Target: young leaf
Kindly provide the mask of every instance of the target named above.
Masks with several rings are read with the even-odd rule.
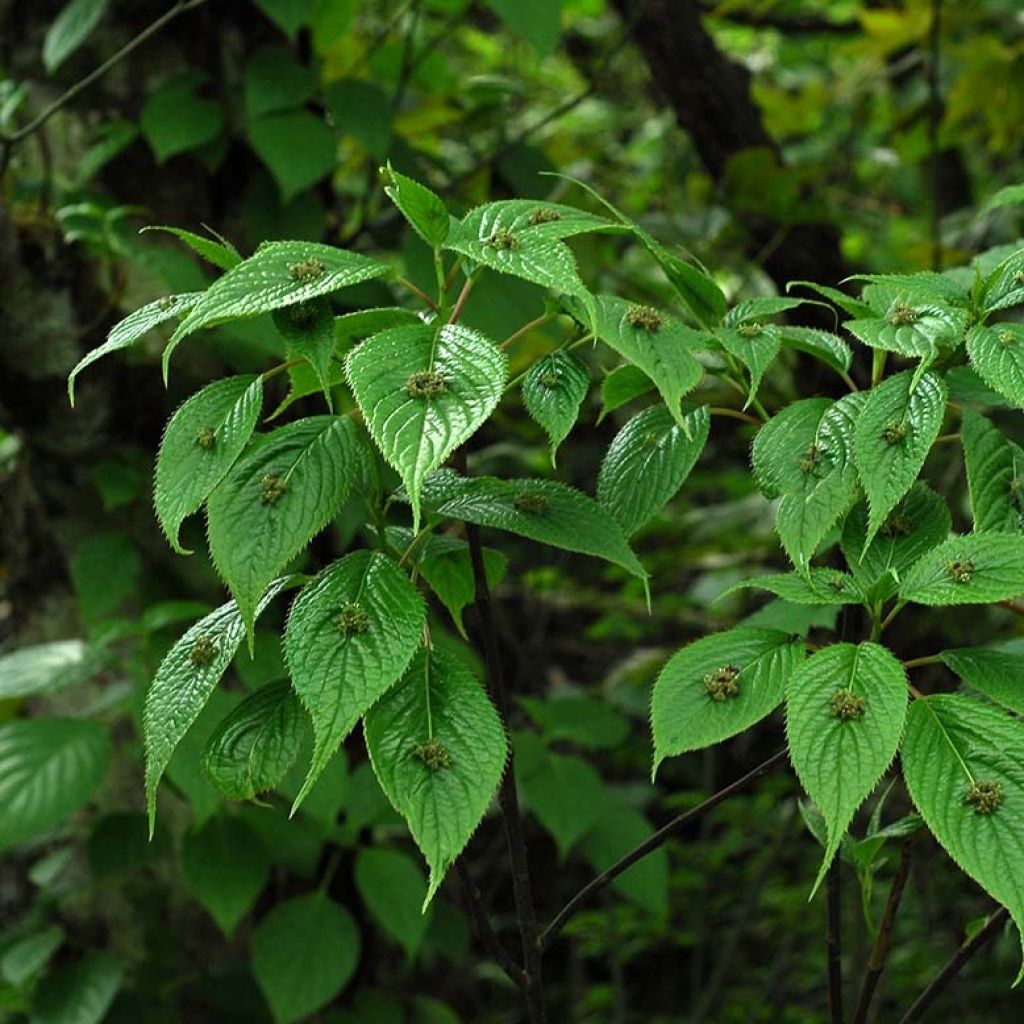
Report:
[[[261,378],[252,376],[234,376],[215,381],[185,401],[169,420],[161,442],[154,476],[154,502],[157,518],[172,547],[181,554],[191,553],[179,544],[180,527],[185,518],[196,512],[233,465],[247,444],[257,422],[262,404],[263,391]]]
[[[628,537],[650,521],[680,489],[703,451],[710,430],[710,417],[707,406],[700,406],[686,415],[686,428],[679,426],[664,405],[656,405],[643,410],[627,422],[614,439],[603,459],[597,483],[597,500],[613,517]]]
[[[426,883],[420,866],[401,850],[387,848],[365,847],[360,849],[356,857],[354,879],[359,894],[374,920],[383,931],[399,943],[410,960],[414,958],[431,923],[431,912],[423,913],[421,907]]]
[[[503,394],[508,365],[504,353],[486,337],[459,324],[439,326],[420,325],[396,328],[371,336],[351,352],[345,365],[348,378],[371,435],[387,461],[401,476],[413,508],[414,530],[419,530],[420,495],[424,479],[437,468],[487,420]]]
[[[230,938],[242,917],[250,911],[269,877],[270,860],[258,834],[240,818],[219,815],[214,817],[199,830],[186,835],[182,850],[181,866],[186,885],[214,919],[223,934]]]
[[[951,538],[934,548],[913,565],[905,577],[899,591],[900,600],[937,606],[992,603],[1013,598],[1024,592],[1024,535],[975,533]]]
[[[557,449],[575,424],[590,383],[589,375],[584,364],[570,353],[560,349],[536,361],[528,371],[522,385],[523,400],[529,415],[549,434],[551,457],[554,466]]]
[[[863,294],[868,302],[877,302],[880,308],[890,308],[894,294],[902,293],[901,301],[908,303],[936,304],[957,309],[968,307],[970,302],[968,294],[960,284],[949,275],[932,271],[921,271],[911,274],[853,274],[848,280],[868,282]]]
[[[1018,533],[1024,525],[1024,508],[1021,490],[1024,484],[1024,450],[1004,436],[990,421],[970,408],[964,410],[961,431],[974,529],[981,532],[1003,532]]]
[[[353,252],[324,244],[299,241],[278,241],[265,244],[253,255],[216,280],[201,296],[169,341],[168,351],[194,331],[228,321],[252,317],[313,299],[390,272],[388,265]],[[165,364],[170,355],[165,352]]]
[[[419,650],[402,680],[368,711],[364,720],[366,743],[375,774],[393,807],[402,815],[431,870],[424,907],[431,901],[445,874],[478,825],[503,775],[508,747],[502,724],[492,704],[463,660],[449,651],[434,648]]]
[[[682,648],[668,661],[655,682],[651,706],[651,719],[654,741],[653,777],[664,758],[709,746],[742,732],[771,713],[783,700],[787,680],[804,658],[804,642],[779,631],[741,627],[707,636]]]
[[[254,929],[251,942],[251,964],[253,973],[270,1006],[275,1024],[297,1024],[333,1000],[345,987],[351,978],[359,961],[361,943],[358,928],[350,913],[321,890],[276,904]]]
[[[215,610],[190,628],[166,654],[147,693],[143,715],[143,736],[146,755],[145,785],[151,837],[155,826],[157,786],[176,748],[197,718],[237,651],[245,634],[245,627],[236,604],[232,601]],[[280,579],[270,586],[257,608],[257,615],[287,583],[288,579]]]
[[[107,728],[93,721],[57,718],[12,719],[0,725],[0,806],[4,807],[0,820],[0,851],[55,828],[89,800],[105,776],[111,751]]]
[[[202,768],[208,779],[230,800],[254,800],[258,794],[272,790],[283,778],[298,754],[304,731],[304,716],[298,699],[287,680],[280,680],[265,685],[247,697],[231,711],[209,737],[202,755]]]
[[[344,503],[355,478],[361,453],[350,418],[322,416],[298,420],[267,435],[234,465],[208,500],[208,535],[212,560],[235,599],[251,642],[256,603],[272,578],[335,516]]]
[[[992,326],[976,325],[967,334],[967,350],[971,364],[986,384],[1005,397],[1017,408],[1024,408],[1024,324],[1012,323],[1000,323]]]
[[[944,694],[915,700],[909,714],[901,758],[907,789],[926,824],[955,862],[989,894],[1008,909],[1019,932],[1024,928],[1024,884],[1017,866],[1024,861],[1024,830],[1019,826],[1024,816],[1024,725],[1001,710],[960,695]]]
[[[311,366],[319,382],[329,408],[331,408],[331,389],[334,382],[332,375],[336,365],[334,359],[336,343],[335,320],[327,299],[318,299],[282,310],[275,311],[273,318],[275,326],[285,341],[288,359],[302,358]]]
[[[602,407],[597,423],[601,423],[608,414],[638,397],[654,390],[654,383],[644,372],[629,363],[615,368],[603,379],[601,387]]]
[[[698,385],[703,375],[703,368],[687,348],[706,348],[701,335],[676,320],[651,307],[633,304],[613,296],[597,296],[595,329],[599,338],[648,376],[656,385],[674,419],[683,427],[685,417],[679,404],[682,397]],[[578,315],[584,316],[578,303],[573,308]]]
[[[304,783],[293,804],[294,813],[331,757],[359,719],[401,676],[422,640],[425,611],[423,600],[403,572],[386,556],[364,550],[350,554],[322,571],[298,596],[289,615],[285,635],[285,654],[294,687],[312,719],[315,739],[313,758]]]
[[[232,244],[223,239],[217,240],[205,237],[184,229],[160,225],[148,225],[142,229],[143,232],[154,231],[166,232],[176,237],[204,259],[222,270],[230,270],[242,261],[242,256]]]
[[[944,500],[919,480],[888,515],[874,539],[865,549],[868,515],[866,502],[859,502],[845,520],[841,541],[841,546],[851,572],[869,600],[874,602],[886,600],[897,592],[903,575],[917,560],[948,537],[951,527],[951,516]]]
[[[980,648],[964,648],[941,651],[939,656],[946,665],[971,687],[1006,708],[1019,714],[1024,714],[1024,686],[1020,683],[1024,676],[1024,654]]]
[[[826,309],[832,309],[827,304],[808,299],[791,298],[782,296],[762,296],[741,301],[730,309],[724,319],[724,327],[733,328],[745,323],[759,323],[767,318],[772,317],[799,307],[808,303],[818,305]]]
[[[385,182],[384,191],[424,242],[432,248],[439,248],[448,236],[452,219],[442,200],[427,187],[393,170],[389,164],[382,172]]]
[[[859,473],[869,504],[869,515],[865,546],[872,541],[894,507],[914,483],[939,432],[946,407],[946,387],[941,378],[930,372],[924,374],[915,388],[912,387],[913,371],[907,370],[886,380],[870,392],[855,426],[853,447]]]
[[[757,588],[766,590],[793,604],[818,605],[837,605],[862,603],[864,596],[854,577],[835,569],[814,567],[808,569],[803,573],[783,573],[757,576],[740,582],[728,588],[716,600],[720,599],[740,589]]]
[[[195,292],[162,298],[140,308],[116,324],[109,333],[105,342],[85,355],[69,374],[67,385],[70,404],[74,405],[75,378],[89,365],[112,352],[132,346],[146,335],[152,329],[162,323],[185,314],[197,303],[203,293]]]
[[[791,760],[803,787],[825,817],[828,838],[823,861],[812,891],[817,890],[859,805],[868,796],[897,753],[906,713],[908,695],[906,675],[899,661],[882,646],[872,643],[853,644],[841,643],[824,648],[805,662],[790,678],[786,689],[787,705],[786,727]]]
[[[758,321],[742,324],[735,328],[723,328],[716,331],[714,336],[725,351],[734,357],[749,371],[750,383],[747,407],[755,396],[765,371],[777,356],[781,348],[781,337],[779,328],[771,324],[763,325]]]
[[[616,521],[599,503],[575,489],[551,480],[502,480],[491,477],[453,478],[451,493],[444,495],[432,508],[438,515],[512,532],[550,546],[602,558],[621,566],[640,578],[646,578],[646,573]]]

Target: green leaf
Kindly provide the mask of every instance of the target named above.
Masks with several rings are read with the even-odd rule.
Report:
[[[978,210],[979,215],[986,213],[997,208],[1009,205],[1018,205],[1024,202],[1024,185],[1014,185],[1004,186],[991,195],[981,206]]]
[[[22,697],[53,693],[84,680],[95,670],[96,663],[87,644],[80,640],[72,639],[38,644],[0,655],[0,701],[11,700]]]
[[[676,423],[666,407],[658,405],[643,410],[627,422],[615,437],[602,462],[597,483],[597,500],[613,517],[628,537],[650,521],[680,489],[703,451],[710,430],[710,417],[707,406],[700,406],[687,414],[685,429]]]
[[[500,480],[491,476],[453,479],[453,491],[438,502],[432,511],[442,516],[514,533],[550,546],[594,556],[621,566],[634,575],[646,579],[646,572],[629,545],[619,526],[608,512],[593,499],[566,485],[550,480]]]
[[[967,350],[971,364],[986,384],[1005,397],[1016,407],[1024,408],[1024,324],[1010,323],[1001,323],[995,326],[975,325],[967,334]]]
[[[1024,818],[1024,725],[1001,710],[953,693],[914,700],[909,714],[901,758],[907,788],[926,824],[955,862],[989,894],[1008,909],[1019,931],[1024,927],[1024,882],[1016,866],[1024,861],[1024,832],[1019,825]]]
[[[827,304],[808,299],[803,299],[780,296],[762,296],[744,300],[738,303],[729,310],[724,319],[724,326],[732,328],[745,323],[760,323],[765,319],[794,309],[806,304],[815,304],[827,309],[832,310]]]
[[[198,96],[195,92],[203,77],[198,74],[186,73],[150,94],[141,111],[139,125],[158,162],[162,163],[175,155],[195,150],[214,139],[222,129],[224,117],[221,107],[216,103]]]
[[[265,244],[253,255],[215,281],[199,299],[172,337],[165,355],[165,367],[174,346],[194,331],[229,321],[252,317],[313,299],[390,272],[388,265],[353,252],[320,243],[297,241],[279,241]]]
[[[262,45],[247,60],[244,73],[244,98],[247,117],[251,120],[263,115],[301,107],[312,96],[316,83],[316,77],[312,70],[296,61],[287,48],[279,45]]]
[[[856,423],[853,447],[859,474],[870,505],[866,544],[871,542],[895,506],[914,483],[940,430],[945,410],[947,394],[944,381],[931,371],[922,376],[916,388],[912,389],[913,371],[908,370],[887,379],[870,392]]]
[[[406,854],[398,850],[386,848],[361,848],[357,854],[354,873],[354,879],[361,898],[379,927],[399,943],[410,960],[414,958],[431,923],[431,913],[422,913],[421,907],[426,884],[421,868]]]
[[[900,600],[937,606],[992,603],[1013,598],[1024,592],[1024,535],[1014,536],[1002,533],[977,533],[951,538],[934,548],[914,564],[904,579],[899,592]]]
[[[385,555],[363,551],[354,552],[323,570],[296,598],[289,616],[284,641],[286,659],[295,690],[312,719],[315,743],[311,765],[302,787],[293,804],[294,813],[333,754],[363,714],[401,677],[422,640],[426,609],[422,598],[403,572]]]
[[[56,718],[10,720],[0,725],[0,806],[4,807],[0,821],[0,851],[58,827],[90,799],[104,779],[110,757],[110,744],[106,728],[93,721]]]
[[[432,537],[419,564],[420,575],[448,611],[460,635],[467,639],[462,617],[463,609],[475,600],[475,583],[468,544],[453,538],[441,537]],[[507,571],[508,559],[503,553],[486,547],[482,550],[485,572],[489,587],[494,588],[502,581]]]
[[[971,409],[964,409],[961,433],[975,531],[1018,533],[1024,524],[1021,488],[1024,484],[1024,450],[1006,437],[987,419]]]
[[[786,687],[787,705],[786,727],[791,760],[803,787],[825,817],[828,837],[823,862],[811,892],[817,890],[859,805],[865,800],[895,757],[903,729],[908,697],[907,682],[901,663],[885,648],[875,643],[850,644],[840,642],[817,652],[793,673]]]
[[[783,346],[812,355],[840,373],[844,373],[848,371],[852,362],[852,351],[845,341],[833,333],[820,329],[787,325],[778,328]]]
[[[68,392],[70,403],[74,405],[74,392],[75,380],[79,373],[94,362],[111,353],[131,346],[140,340],[152,329],[165,321],[184,315],[196,305],[203,293],[197,292],[165,297],[143,306],[122,320],[111,329],[105,342],[85,355],[72,370],[68,378]]]
[[[355,921],[346,909],[333,901],[322,890],[278,903],[260,922],[253,933],[251,944],[251,962],[253,973],[269,1004],[276,1024],[291,1024],[305,1019],[335,998],[349,982],[359,961],[361,941]]]
[[[598,419],[598,424],[610,413],[638,397],[654,390],[654,383],[645,373],[634,366],[627,364],[612,370],[604,379],[601,387],[602,409]]]
[[[797,280],[787,283],[787,291],[797,286],[806,288],[826,298],[836,306],[852,317],[871,317],[875,311],[866,303],[854,298],[838,289],[808,281]]]
[[[204,259],[213,265],[223,270],[230,270],[242,261],[242,257],[232,244],[223,239],[217,240],[205,237],[184,229],[160,225],[148,225],[142,229],[143,232],[156,231],[168,233],[176,237]]]
[[[272,174],[280,190],[282,201],[286,204],[315,183],[333,172],[337,159],[337,144],[334,134],[321,118],[304,109],[298,109],[265,114],[252,119],[247,126],[250,145]]]
[[[39,931],[34,932],[16,940],[7,947],[0,959],[0,977],[15,987],[20,987],[40,973],[64,941],[65,935],[64,929],[57,925],[51,925]]]
[[[674,419],[684,428],[685,417],[680,406],[680,399],[698,385],[703,375],[703,368],[687,348],[705,347],[701,335],[676,320],[650,307],[636,305],[615,296],[596,296],[595,330],[599,338],[648,376],[656,385]]]
[[[597,824],[605,808],[605,788],[600,776],[591,766],[578,757],[546,751],[538,736],[525,732],[515,739],[516,756],[514,763],[517,783],[525,805],[555,841],[561,860]]]
[[[253,0],[257,7],[289,37],[294,37],[303,26],[308,24],[315,5],[315,0]]]
[[[567,694],[544,699],[521,697],[519,701],[540,728],[546,742],[566,741],[586,748],[611,750],[623,745],[630,732],[630,727],[626,718],[603,698],[589,697],[582,694]]]
[[[345,365],[348,378],[371,435],[388,463],[399,472],[413,508],[414,530],[419,529],[421,492],[424,479],[437,468],[486,421],[502,397],[507,371],[507,359],[497,346],[483,335],[455,323],[438,327],[423,325],[396,328],[371,336],[351,352]]]
[[[208,535],[212,560],[235,599],[251,643],[256,604],[269,583],[342,508],[355,478],[361,454],[352,420],[344,417],[318,416],[295,421],[259,439],[252,449],[235,463],[208,501]]]
[[[216,381],[187,399],[169,420],[161,442],[154,475],[154,505],[160,525],[174,550],[183,554],[191,553],[180,545],[180,527],[185,518],[197,511],[234,464],[250,439],[261,410],[263,394],[262,379],[257,376],[234,376]]]
[[[742,581],[726,589],[716,600],[720,600],[729,594],[741,589],[756,588],[766,590],[793,604],[814,605],[839,605],[862,603],[864,596],[854,577],[833,568],[809,568],[803,573],[782,573],[756,576]]]
[[[1024,250],[1017,250],[996,266],[986,278],[981,289],[980,302],[981,308],[985,315],[1021,304],[1024,300]]]
[[[385,160],[392,144],[394,112],[391,95],[378,82],[359,79],[343,79],[332,83],[324,90],[324,103],[335,128],[358,142],[370,156],[379,161]]]
[[[1024,686],[1020,683],[1024,676],[1024,655],[1005,651],[980,648],[962,648],[941,651],[939,656],[946,665],[971,687],[1008,709],[1024,715]]]
[[[557,44],[561,31],[561,0],[487,0],[487,3],[507,27],[529,41],[540,56],[545,56],[551,53]]]
[[[778,355],[781,348],[781,337],[779,328],[773,325],[765,325],[756,322],[741,325],[734,329],[722,328],[715,331],[714,336],[724,349],[739,361],[748,371],[750,379],[749,395],[744,408],[749,405],[757,393],[764,373]]]
[[[108,5],[107,0],[70,0],[49,25],[44,38],[42,56],[46,71],[51,74],[74,52],[82,46],[103,18]]]
[[[572,354],[562,350],[556,351],[536,361],[527,372],[522,385],[523,400],[528,413],[549,435],[552,464],[554,465],[558,447],[566,438],[578,419],[580,408],[589,388],[590,381],[586,366]]]
[[[448,868],[459,855],[482,818],[503,775],[508,745],[496,710],[463,660],[445,649],[420,649],[405,675],[365,716],[364,731],[373,769],[392,806],[402,815],[430,868],[430,880],[424,906],[433,898]]]
[[[216,815],[197,832],[187,834],[183,844],[181,865],[186,885],[213,918],[224,935],[230,937],[241,919],[251,910],[269,877],[270,861],[258,834],[240,818]]]
[[[143,735],[146,754],[145,785],[151,835],[155,824],[157,786],[177,746],[199,716],[211,694],[233,658],[245,634],[245,627],[236,604],[232,601],[215,610],[191,627],[166,654],[147,693],[143,716]],[[263,597],[257,610],[257,615],[289,581],[283,579],[275,582]]]
[[[298,698],[285,679],[264,685],[237,705],[212,733],[203,752],[202,765],[205,774],[221,793],[233,800],[252,800],[259,794],[273,789],[283,778],[299,753],[304,731],[304,717]]]
[[[921,271],[911,274],[853,274],[848,280],[868,282],[863,291],[863,298],[875,309],[890,309],[895,298],[907,304],[937,304],[952,307],[966,308],[970,303],[970,297],[961,285],[950,275],[932,271]]]
[[[383,172],[386,183],[384,187],[385,192],[425,243],[432,248],[440,247],[448,236],[452,219],[445,205],[439,197],[427,187],[395,171],[389,165]]]
[[[38,987],[34,999],[31,1024],[100,1024],[105,1018],[122,983],[123,972],[120,963],[111,953],[104,951],[92,951],[74,964],[61,968],[45,978]]]
[[[873,348],[896,353],[908,357],[933,358],[940,346],[956,346],[962,341],[967,321],[966,313],[941,306],[919,303],[901,297],[893,300],[884,316],[849,320],[844,325],[861,342]]]
[[[273,315],[274,325],[285,340],[288,359],[302,358],[311,366],[319,383],[329,409],[332,408],[331,390],[334,385],[339,367],[335,359],[336,342],[335,319],[327,299],[319,299],[290,308],[276,311]]]
[[[875,602],[887,600],[897,592],[904,573],[921,557],[948,537],[951,526],[951,517],[945,501],[919,480],[893,509],[870,544],[865,549],[868,515],[866,503],[859,502],[845,521],[841,541],[842,550],[852,573],[868,600]]]
[[[707,636],[682,648],[668,661],[655,682],[651,706],[651,719],[654,743],[653,777],[662,761],[667,757],[710,746],[745,730],[771,713],[783,701],[787,679],[798,667],[804,656],[804,642],[779,631],[741,627]]]

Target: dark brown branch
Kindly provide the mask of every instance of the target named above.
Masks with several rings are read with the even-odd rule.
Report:
[[[837,854],[827,873],[826,882],[827,895],[826,904],[826,944],[828,979],[828,1004],[830,1024],[844,1024],[841,958],[841,859]]]
[[[881,921],[873,944],[855,1012],[851,1024],[866,1024],[871,1003],[886,964],[891,946],[891,936],[895,917],[898,911],[909,873],[912,844],[908,839],[903,845],[897,871],[890,889]]]
[[[1004,925],[1009,916],[1008,909],[1001,907],[991,914],[982,928],[967,940],[900,1019],[898,1024],[913,1024],[919,1020],[973,955],[986,945]]]
[[[455,870],[463,897],[478,939],[485,947],[491,957],[517,987],[524,988],[524,974],[522,968],[516,963],[492,928],[481,894],[460,857],[455,863]]]
[[[783,748],[742,777],[716,793],[694,808],[677,816],[593,879],[571,898],[540,936],[540,948],[546,948],[560,932],[568,920],[588,901],[632,865],[657,848],[678,831],[717,806],[758,777],[787,759],[787,750]]]

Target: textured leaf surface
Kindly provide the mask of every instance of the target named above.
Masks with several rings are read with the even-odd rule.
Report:
[[[688,349],[706,347],[699,334],[666,314],[651,309],[646,314],[648,326],[637,325],[649,307],[640,307],[613,296],[598,296],[596,302],[596,332],[598,337],[644,373],[655,383],[674,419],[682,426],[685,420],[679,400],[700,383],[704,369]]]
[[[184,840],[181,864],[186,884],[226,936],[230,937],[241,919],[251,909],[269,877],[270,862],[259,835],[240,818],[217,815],[206,823],[199,831],[188,834]]]
[[[654,383],[644,372],[628,363],[611,371],[601,383],[602,409],[598,420],[599,424],[609,413],[642,395],[654,390]]]
[[[400,678],[421,641],[426,608],[418,592],[395,563],[382,554],[359,550],[332,564],[304,588],[292,606],[285,634],[285,655],[295,690],[312,718],[315,740],[312,762],[305,781],[292,807],[297,808],[335,751],[364,713]]]
[[[364,847],[357,854],[354,875],[355,883],[361,897],[379,927],[399,943],[409,958],[414,958],[431,923],[431,914],[421,910],[426,883],[421,867],[402,851],[388,848]]]
[[[56,718],[11,720],[0,725],[0,818],[0,851],[57,827],[89,800],[104,778],[110,757],[110,745],[106,728],[92,721]]]
[[[211,558],[235,599],[250,639],[257,601],[273,577],[334,517],[346,500],[362,456],[352,422],[348,418],[323,416],[298,420],[265,436],[235,463],[208,501],[208,530]]]
[[[1019,714],[1024,714],[1024,654],[981,648],[962,648],[942,651],[939,658],[966,683],[994,701]]]
[[[977,533],[952,538],[931,550],[914,565],[907,574],[899,591],[901,600],[935,606],[989,603],[1013,598],[1024,592],[1024,535],[1015,536],[998,533],[986,534]]]
[[[1024,324],[1010,323],[1001,323],[993,326],[977,325],[970,330],[967,337],[967,350],[972,365],[984,382],[1008,399],[1018,408],[1024,407]]]
[[[993,269],[985,280],[981,296],[981,306],[986,313],[990,313],[1024,303],[1024,250],[1018,250],[1009,256]]]
[[[440,247],[448,236],[452,219],[442,200],[431,189],[389,168],[385,173],[385,192],[425,243],[432,248]]]
[[[420,496],[424,479],[439,466],[486,421],[502,397],[507,371],[507,358],[487,337],[460,325],[429,326],[418,325],[387,330],[369,338],[350,353],[346,365],[349,381],[372,436],[388,463],[400,473],[413,507],[415,530],[419,526]],[[421,394],[424,383],[439,389],[437,394]]]
[[[646,578],[646,573],[615,520],[598,502],[571,487],[551,480],[500,480],[490,476],[452,480],[453,492],[436,503],[433,509],[439,515],[512,532],[550,546],[599,557],[619,565],[639,577]]]
[[[468,544],[453,538],[432,537],[419,564],[420,575],[430,587],[447,610],[460,634],[466,638],[462,614],[465,608],[475,600],[475,583]],[[485,570],[489,587],[494,588],[502,581],[507,570],[508,560],[504,553],[485,547],[482,551]]]
[[[345,287],[386,274],[391,269],[385,264],[350,251],[318,243],[299,241],[269,242],[253,255],[215,281],[199,300],[171,338],[169,348],[198,329],[207,328],[226,321],[251,317],[326,295]]]
[[[964,409],[961,429],[961,436],[966,466],[974,529],[978,531],[1019,532],[1022,528],[1024,473],[1024,450],[1006,437],[987,419],[971,409]]]
[[[169,233],[181,241],[196,253],[213,265],[223,270],[230,270],[242,261],[242,257],[234,246],[222,238],[218,241],[178,227],[159,225],[149,225],[142,229],[143,232],[156,231]]]
[[[643,410],[627,422],[615,437],[602,462],[597,483],[597,500],[613,517],[627,536],[633,534],[655,516],[680,489],[703,451],[710,430],[710,415],[706,406],[701,406],[686,415],[686,429],[678,425],[664,405],[656,405]]]
[[[305,717],[297,697],[285,679],[265,685],[247,697],[231,711],[210,736],[202,755],[203,771],[220,792],[232,800],[252,800],[259,794],[273,789],[285,775],[298,754],[303,738]]]
[[[839,605],[862,602],[863,594],[853,577],[836,569],[813,567],[802,573],[784,573],[756,576],[734,585],[720,595],[719,599],[740,589],[756,588],[766,590],[793,604],[822,605]]]
[[[908,302],[899,297],[891,305],[884,317],[848,320],[844,326],[859,340],[870,347],[900,354],[904,356],[925,358],[934,356],[940,346],[957,345],[962,339],[966,323],[966,313],[939,306]]]
[[[854,451],[861,480],[868,498],[869,514],[866,544],[873,539],[894,507],[914,483],[940,430],[946,404],[946,387],[941,378],[930,372],[924,374],[912,392],[913,371],[905,371],[886,380],[870,392],[855,426]]]
[[[911,707],[901,757],[904,777],[912,799],[928,827],[956,863],[986,891],[1009,910],[1019,932],[1024,928],[1024,883],[1019,866],[1024,862],[1024,725],[1001,710],[953,693],[916,700]],[[979,805],[968,801],[973,785],[985,783],[996,788],[996,806],[983,814]]]
[[[783,701],[787,679],[804,658],[804,642],[779,631],[741,627],[707,636],[684,647],[669,660],[655,682],[651,707],[651,718],[654,740],[654,773],[665,758],[709,746],[743,731],[772,712]],[[735,693],[721,693],[714,698],[716,676],[723,674],[734,677]]]
[[[586,396],[590,382],[589,375],[584,364],[570,353],[558,350],[534,362],[522,383],[523,400],[529,414],[549,435],[552,463],[554,464],[558,447],[571,431],[577,420],[582,402]]]
[[[865,549],[868,517],[866,502],[858,503],[844,523],[841,545],[851,572],[871,601],[885,600],[895,594],[906,571],[920,558],[948,537],[951,527],[951,516],[943,499],[919,480],[894,508],[882,525],[877,535]]]
[[[100,1024],[106,1017],[122,982],[123,973],[120,963],[111,953],[104,951],[89,952],[77,963],[61,968],[45,978],[36,992],[31,1020],[33,1024]]]
[[[750,381],[748,405],[757,392],[764,373],[781,351],[781,335],[779,329],[772,325],[764,325],[754,323],[742,325],[737,328],[722,328],[715,332],[715,337],[721,346],[744,366],[749,374]]]
[[[779,328],[782,342],[784,346],[812,355],[839,372],[849,371],[852,360],[852,352],[848,344],[840,337],[828,331],[813,328],[785,325]]]
[[[305,1019],[336,997],[351,979],[359,960],[361,942],[357,927],[350,913],[322,892],[318,891],[279,903],[260,921],[253,934],[251,944],[251,964],[253,973],[271,1008],[275,1024],[292,1024]]]
[[[71,639],[33,645],[0,655],[0,701],[35,695],[52,693],[77,683],[88,677],[93,666],[90,648],[83,640]]]
[[[812,656],[791,676],[787,686],[787,735],[792,763],[803,787],[825,817],[828,838],[823,862],[813,889],[817,890],[859,805],[866,799],[896,755],[905,720],[908,695],[906,676],[900,663],[883,647],[875,643],[849,644],[830,645]]]
[[[336,343],[335,318],[327,299],[316,299],[298,306],[276,311],[273,315],[274,324],[286,342],[286,352],[289,359],[302,358],[314,372],[330,409],[331,405],[331,388],[335,380],[338,367],[334,357]]]
[[[169,420],[159,450],[154,477],[154,501],[157,517],[172,547],[180,553],[190,553],[181,547],[179,537],[181,523],[198,509],[236,461],[248,442],[256,425],[262,405],[262,380],[253,376],[233,376],[216,381],[186,400]]]
[[[74,405],[75,378],[89,365],[112,352],[127,348],[139,341],[151,330],[160,324],[183,315],[196,305],[203,293],[197,292],[165,297],[145,305],[122,320],[112,328],[105,342],[85,355],[72,370],[68,378],[68,391],[70,403]]]
[[[245,634],[245,628],[236,604],[232,601],[215,610],[192,626],[166,654],[146,695],[143,717],[143,734],[146,757],[145,784],[151,835],[155,824],[157,786],[176,748],[198,716],[233,658]],[[261,610],[280,591],[287,581],[279,580],[272,585],[264,596],[257,611]]]
[[[437,648],[419,651],[402,680],[367,713],[364,720],[365,737],[373,769],[388,799],[407,823],[431,870],[425,904],[431,900],[449,867],[462,850],[484,815],[504,770],[508,744],[499,717],[474,675],[459,656]]]

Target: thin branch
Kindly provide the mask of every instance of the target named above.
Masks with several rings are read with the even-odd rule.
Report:
[[[506,350],[517,340],[533,330],[542,326],[552,318],[553,314],[546,312],[525,324],[506,338],[499,346],[502,350]]]
[[[662,845],[679,830],[711,810],[746,786],[747,784],[787,759],[787,749],[782,749],[740,778],[716,793],[694,808],[677,816],[593,879],[573,896],[560,911],[540,936],[541,949],[548,947],[572,916],[597,893],[603,890],[617,877],[639,860]]]
[[[830,866],[826,878],[827,895],[826,906],[826,942],[828,981],[828,1002],[829,1024],[844,1024],[841,958],[841,858],[837,855]]]
[[[904,669],[908,669],[942,663],[942,658],[938,655],[930,655],[904,661],[903,664]]]
[[[454,307],[448,322],[449,324],[453,324],[459,319],[472,288],[475,281],[474,277],[470,274],[467,278],[458,296]]]
[[[982,928],[966,941],[900,1019],[898,1024],[915,1024],[972,957],[991,940],[1007,921],[1009,914],[1005,907],[1000,907],[991,914]]]
[[[737,419],[759,427],[763,425],[763,421],[756,417],[740,410],[727,407],[714,406],[709,409],[710,415],[715,415],[724,416]]]
[[[6,168],[14,145],[31,135],[44,125],[49,119],[136,49],[181,14],[202,5],[207,0],[181,0],[158,18],[104,62],[68,89],[25,126],[11,133],[0,135],[0,144],[4,149],[0,156],[0,175]]]
[[[903,845],[897,871],[891,886],[883,915],[872,949],[853,1018],[851,1024],[866,1024],[871,1003],[887,961],[891,945],[891,937],[894,920],[898,911],[909,873],[912,845],[912,841],[908,839]]]
[[[514,960],[504,946],[492,927],[479,890],[473,881],[461,857],[455,861],[455,870],[463,897],[471,918],[474,930],[478,938],[487,949],[490,956],[517,987],[523,988],[525,983],[523,970]]]
[[[396,282],[404,287],[412,293],[434,311],[438,309],[437,303],[426,293],[416,285],[404,277],[400,275],[395,278]]]

